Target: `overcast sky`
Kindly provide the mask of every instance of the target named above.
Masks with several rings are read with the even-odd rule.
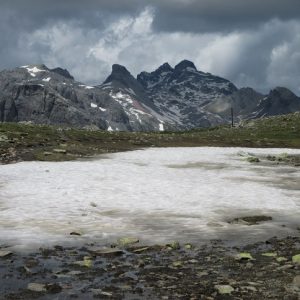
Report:
[[[228,78],[239,87],[250,86],[264,92],[277,86],[287,86],[300,96],[300,0],[149,0],[4,0],[0,0],[0,70],[28,64],[44,63],[49,67],[66,67],[77,80],[90,84],[99,84],[111,73],[111,64],[118,63],[124,65],[135,75],[142,71],[153,71],[164,62],[168,62],[173,66],[183,59],[188,59],[194,62],[198,69]]]

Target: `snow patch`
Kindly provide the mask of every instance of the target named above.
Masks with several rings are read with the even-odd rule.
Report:
[[[99,106],[99,111],[100,109],[103,113],[104,112],[108,110]]]
[[[107,131],[112,132],[114,131],[110,125],[107,130]]]
[[[201,239],[216,239],[223,238],[235,241],[243,238],[248,241],[262,237],[265,241],[268,237],[292,230],[290,224],[299,225],[300,203],[300,192],[296,185],[300,178],[300,170],[295,167],[273,165],[267,166],[248,163],[244,157],[237,155],[241,151],[264,155],[277,155],[281,153],[300,154],[300,150],[278,149],[216,148],[203,147],[199,148],[165,148],[134,151],[107,155],[105,159],[86,161],[62,162],[26,162],[0,166],[0,229],[1,243],[14,245],[51,244],[74,241],[74,237],[68,234],[73,231],[83,232],[82,241],[91,241],[114,242],[118,236],[135,236],[143,240],[159,244],[172,240],[186,241],[197,243]],[[239,226],[228,224],[226,221],[236,217],[262,214],[272,216],[274,221],[255,226]],[[296,183],[294,189],[289,188],[292,182]],[[96,207],[89,205],[96,202]]]
[[[47,72],[44,70],[42,70],[36,67],[36,66],[31,68],[28,66],[24,66],[20,68],[23,68],[27,69],[28,73],[33,77],[36,77],[36,73],[43,72]]]
[[[92,108],[97,108],[98,107],[97,104],[93,103],[90,104]]]
[[[42,79],[42,81],[47,82],[49,82],[51,79],[51,77],[47,77],[49,78]]]
[[[85,85],[80,84],[82,85],[79,85],[79,87],[84,87],[86,89],[94,89],[94,87]]]
[[[164,131],[164,125],[165,124],[161,123],[159,125],[159,131]]]

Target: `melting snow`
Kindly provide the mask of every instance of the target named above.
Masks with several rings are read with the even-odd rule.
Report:
[[[20,68],[23,68],[27,69],[27,70],[32,77],[36,77],[36,73],[43,72],[47,72],[44,70],[39,69],[36,67],[31,68],[28,66],[24,66]]]
[[[49,82],[51,79],[51,77],[47,77],[49,78],[42,79],[42,81],[47,82]]]
[[[85,85],[79,85],[79,87],[84,87],[86,89],[94,89],[94,87]]]
[[[153,243],[174,240],[197,242],[207,239],[222,238],[233,240],[243,239],[249,241],[274,235],[289,234],[293,225],[299,226],[300,204],[300,168],[283,166],[266,166],[262,164],[249,164],[244,157],[238,155],[239,151],[275,155],[283,152],[300,154],[300,150],[270,149],[204,148],[183,148],[151,149],[113,154],[105,156],[97,160],[53,163],[45,162],[27,162],[0,166],[0,231],[1,243],[17,244],[29,246],[33,243],[42,244],[64,243],[75,239],[68,234],[73,231],[81,231],[83,236],[75,240],[107,242],[120,236],[135,236]],[[255,226],[232,225],[225,222],[235,217],[261,214],[273,216],[274,221]]]
[[[91,107],[93,108],[97,108],[98,107],[97,104],[93,103],[91,103]]]
[[[114,131],[110,125],[107,130],[107,131],[112,132]]]
[[[164,124],[160,123],[159,126],[159,131],[164,131]]]

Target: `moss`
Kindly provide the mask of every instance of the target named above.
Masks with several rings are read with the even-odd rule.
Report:
[[[76,129],[60,128],[56,126],[36,125],[28,125],[17,123],[0,123],[0,135],[5,137],[5,143],[0,143],[0,161],[7,162],[18,160],[35,160],[33,159],[55,161],[68,160],[105,153],[131,150],[148,147],[183,147],[206,146],[257,147],[277,147],[300,148],[300,114],[292,114],[290,115],[273,117],[246,122],[240,127],[232,128],[226,125],[209,128],[201,128],[188,131],[158,133],[158,132],[137,133],[123,132],[91,131]],[[300,157],[297,158],[285,155],[279,158],[284,162],[290,162],[296,164],[300,164]],[[44,155],[44,152],[53,152],[53,149],[64,149],[68,153],[63,156],[58,153],[51,155]],[[7,155],[12,147],[16,152],[16,156]]]

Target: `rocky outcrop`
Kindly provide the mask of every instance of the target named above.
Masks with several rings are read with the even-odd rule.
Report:
[[[211,74],[198,71],[192,62],[184,60],[173,68],[167,63],[164,64],[152,73],[143,72],[137,76],[137,79],[145,89],[148,96],[154,104],[163,121],[172,123],[176,127],[180,129],[188,129],[198,127],[207,127],[225,122],[218,114],[205,110],[205,105],[217,98],[234,93],[238,90],[231,82],[223,78],[215,76]]]
[[[250,88],[239,89],[232,83],[226,79],[207,73],[199,71],[191,61],[183,60],[173,68],[167,62],[151,73],[142,72],[136,78],[123,66],[116,64],[112,66],[112,72],[102,85],[96,86],[89,86],[76,81],[68,71],[62,68],[49,69],[44,65],[30,65],[0,72],[0,122],[13,122],[29,121],[39,124],[52,124],[62,126],[96,128],[112,131],[149,131],[182,130],[204,127],[208,127],[231,122],[231,110],[233,109],[235,122],[250,119],[289,113],[300,111],[300,98],[287,89],[278,87],[271,91],[269,95],[263,95]]]

